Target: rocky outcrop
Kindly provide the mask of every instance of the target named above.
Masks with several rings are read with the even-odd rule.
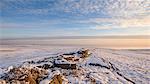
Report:
[[[135,78],[130,76],[138,73],[131,73],[131,75],[127,72],[131,72],[129,68],[122,66],[119,65],[119,62],[113,61],[111,60],[94,53],[95,52],[89,53],[91,51],[87,49],[80,49],[82,50],[72,52],[70,53],[58,54],[54,56],[50,56],[45,58],[42,58],[37,60],[24,62],[23,64],[18,67],[10,67],[6,70],[8,71],[0,77],[0,84],[46,84],[61,84],[65,82],[67,83],[65,84],[77,84],[81,83],[86,84],[135,84],[139,83],[135,80]],[[59,74],[56,74],[56,71],[59,71]],[[144,84],[147,84],[147,80],[146,82]],[[141,83],[143,84],[144,83],[140,82]]]
[[[60,74],[58,75],[54,75],[54,77],[50,80],[50,84],[62,84],[63,80],[62,76]]]
[[[1,79],[3,79],[3,81],[7,82],[5,83],[10,83],[19,84],[19,83],[23,84],[27,83],[32,84],[37,84],[41,81],[39,80],[42,80],[46,77],[44,76],[48,73],[44,70],[40,70],[36,68],[33,68],[29,69],[31,68],[17,67],[19,68],[14,68],[9,71],[9,72],[4,75],[6,76],[2,76]]]

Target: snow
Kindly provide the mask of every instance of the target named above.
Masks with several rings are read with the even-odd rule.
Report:
[[[50,83],[49,79],[44,79],[46,80],[43,80],[39,83],[42,84],[49,84]]]
[[[80,60],[77,64],[77,66],[78,66],[76,70],[69,70],[53,67],[55,68],[50,68],[46,70],[48,73],[48,77],[39,82],[41,83],[39,84],[48,84],[53,76],[61,74],[64,80],[64,83],[75,84],[81,83],[82,84],[91,84],[91,82],[97,83],[108,84],[117,84],[115,83],[128,84],[132,83],[141,84],[149,84],[150,82],[150,54],[148,54],[150,50],[133,50],[135,51],[129,50],[124,50],[97,48],[88,48],[92,54],[88,57]],[[61,47],[57,48],[51,48],[41,49],[39,48],[20,50],[20,52],[12,52],[10,53],[4,52],[0,54],[0,77],[4,76],[4,74],[8,72],[15,67],[21,66],[22,67],[33,68],[37,66],[41,66],[45,64],[53,65],[51,61],[55,58],[56,58],[65,53],[76,52],[82,48],[65,47],[59,48]],[[36,63],[29,63],[26,61],[33,61]],[[44,62],[38,63],[37,63],[40,59],[40,61],[45,60]],[[77,53],[73,56],[78,57]],[[49,58],[47,62],[45,59],[45,58]],[[63,61],[61,60],[57,60],[56,62]],[[65,56],[70,58],[70,55]],[[67,63],[71,63],[65,60]]]

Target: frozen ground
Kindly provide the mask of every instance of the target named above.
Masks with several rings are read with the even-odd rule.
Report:
[[[148,49],[131,49],[133,50],[127,49],[116,49],[96,48],[90,48],[92,47],[88,48],[92,54],[87,58],[86,58],[81,62],[77,64],[78,66],[76,70],[69,70],[58,68],[52,68],[46,69],[46,72],[48,72],[47,77],[40,81],[41,84],[48,84],[49,80],[51,80],[55,73],[56,74],[63,74],[64,79],[64,83],[75,84],[89,84],[93,83],[98,84],[102,83],[103,84],[133,84],[150,84],[150,50]],[[2,46],[0,50],[0,75],[1,77],[5,75],[12,67],[9,66],[14,66],[18,67],[22,66],[23,67],[34,67],[38,68],[37,66],[45,64],[51,64],[51,62],[43,61],[41,63],[37,63],[37,61],[43,60],[46,58],[50,58],[47,60],[51,60],[54,59],[50,57],[56,57],[61,55],[65,53],[76,52],[82,48],[80,47],[49,47],[47,46],[43,47],[37,46],[39,47],[33,47],[29,46],[27,47],[25,46],[17,47]],[[27,63],[25,62],[30,62],[28,61],[33,61],[36,63]]]

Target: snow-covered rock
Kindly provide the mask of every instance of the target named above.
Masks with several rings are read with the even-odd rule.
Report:
[[[11,79],[32,79],[34,79],[27,82],[29,83],[35,79],[38,79],[38,83],[41,84],[48,84],[53,78],[54,77],[60,77],[63,82],[63,83],[74,84],[80,84],[78,83],[85,84],[89,84],[94,83],[101,84],[99,83],[106,84],[133,84],[131,83],[140,84],[149,84],[150,78],[150,71],[149,73],[150,67],[150,61],[149,54],[146,54],[150,51],[148,50],[144,51],[144,50],[140,51],[140,50],[136,51],[135,49],[134,51],[128,50],[124,50],[104,49],[97,49],[89,48],[87,54],[89,56],[85,56],[81,57],[82,56],[81,52],[87,49],[79,49],[68,48],[59,50],[44,51],[36,50],[29,54],[28,52],[27,56],[28,60],[21,56],[22,60],[24,59],[21,64],[19,60],[18,62],[17,60],[15,64],[13,64],[15,62],[10,61],[9,65],[12,62],[12,66],[11,64],[8,68],[0,66],[0,84],[3,83],[8,82],[12,80],[13,82],[21,82],[19,81],[15,81]],[[70,69],[63,69],[59,67],[55,67],[54,64],[54,60],[56,60],[55,63],[61,64],[65,63],[70,64],[76,64],[77,68],[72,70]],[[18,59],[21,54],[16,54],[15,56],[14,54],[14,58]],[[80,61],[73,62],[77,57]],[[71,60],[68,60],[64,58],[68,58],[71,57]],[[6,61],[11,60],[9,59],[5,59]],[[27,54],[25,53],[22,55],[24,56]],[[16,64],[20,64],[18,65],[14,65]],[[0,58],[1,59],[4,57]]]

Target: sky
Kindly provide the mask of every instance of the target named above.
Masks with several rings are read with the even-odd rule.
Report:
[[[64,36],[108,36],[119,35],[117,36],[126,35],[150,35],[150,0],[0,0],[0,38],[4,38],[25,37],[43,37]]]

